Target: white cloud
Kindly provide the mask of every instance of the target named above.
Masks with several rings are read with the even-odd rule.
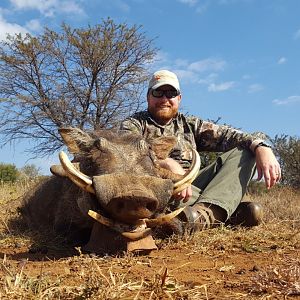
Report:
[[[231,4],[237,2],[236,0],[219,0],[218,3],[222,5],[226,5]]]
[[[201,14],[205,12],[208,8],[210,4],[210,2],[205,2],[204,4],[200,5],[198,5],[196,9],[196,13]]]
[[[295,32],[294,37],[295,40],[300,39],[300,29],[299,29]]]
[[[257,0],[200,0],[202,1],[196,0],[178,0],[176,1],[187,5],[191,7],[196,13],[201,14],[208,10],[209,8],[215,5],[222,5],[220,6],[229,5],[233,5],[241,3],[250,3]]]
[[[254,1],[252,0],[219,0],[218,3],[222,5],[227,5],[239,3],[250,3]]]
[[[279,64],[283,64],[287,62],[287,59],[285,57],[281,57],[278,61],[277,63]]]
[[[26,28],[19,25],[15,23],[11,23],[7,22],[0,14],[0,40],[5,40],[8,33],[12,35],[20,33],[24,34],[28,32],[28,31]]]
[[[61,12],[69,14],[73,14],[84,15],[85,13],[83,8],[75,1],[57,1],[56,7],[55,7],[57,11],[61,11]]]
[[[249,85],[248,89],[248,93],[255,93],[260,91],[264,89],[264,87],[260,84],[256,84],[258,83]]]
[[[190,6],[195,6],[193,5],[197,4],[198,0],[178,0],[178,2],[189,5]]]
[[[292,96],[290,96],[286,98],[282,99],[275,99],[271,102],[274,103],[276,105],[287,105],[295,103],[300,103],[300,96],[296,95]]]
[[[35,19],[31,19],[33,20],[28,21],[25,25],[26,28],[31,31],[37,32],[41,31],[43,27],[42,26],[39,21],[40,20]]]
[[[211,83],[208,87],[208,91],[212,92],[216,92],[225,91],[230,89],[234,87],[235,83],[234,81],[230,81],[228,82],[224,82],[219,84]]]
[[[210,84],[214,83],[218,76],[218,74],[214,73],[212,73],[210,74],[204,78],[201,78],[198,82],[198,83],[206,85],[210,85]]]
[[[225,68],[226,64],[226,62],[225,61],[221,59],[208,58],[203,60],[202,60],[191,63],[188,67],[189,70],[197,72],[214,71],[221,71]]]
[[[154,58],[155,64],[156,65],[160,65],[161,69],[162,67],[167,68],[168,65],[170,65],[169,69],[183,69],[189,72],[194,72],[195,74],[209,72],[213,72],[222,71],[226,68],[225,67],[227,64],[225,60],[213,58],[207,58],[202,60],[191,62],[190,62],[186,59],[179,58],[171,60],[168,53],[163,51],[159,51],[156,55],[155,60]]]
[[[175,74],[177,74],[178,77],[180,81],[185,81],[191,83],[197,83],[198,79],[198,75],[195,72],[187,70],[179,69],[175,70],[173,70]]]
[[[115,1],[117,0],[113,1],[115,2],[114,5],[120,10],[126,13],[130,11],[130,7],[126,2],[126,1],[119,0]]]
[[[219,91],[223,91],[232,88],[236,83],[232,81],[230,82],[226,82],[219,84],[214,83],[218,77],[218,73],[224,70],[227,63],[224,59],[208,58],[201,60],[190,62],[186,59],[179,58],[177,59],[171,59],[167,52],[159,51],[156,56],[155,60],[150,69],[154,71],[161,69],[167,69],[175,72],[181,81],[185,81],[187,83],[199,84],[207,86],[209,90],[214,92]]]
[[[201,2],[200,5],[198,0],[176,0],[179,2],[183,4],[185,4],[191,7],[193,7],[195,12],[200,14],[206,11],[210,4],[210,0],[206,0],[206,2]]]
[[[188,66],[188,60],[184,59],[176,59],[175,62],[176,67],[184,67]]]
[[[251,76],[248,74],[244,74],[242,77],[243,80],[247,80],[251,79]]]
[[[84,14],[83,10],[79,5],[76,0],[65,0],[61,1],[57,0],[42,0],[44,1],[36,0],[10,0],[15,9],[20,10],[37,10],[42,14],[45,16],[50,17],[58,13],[77,14]]]

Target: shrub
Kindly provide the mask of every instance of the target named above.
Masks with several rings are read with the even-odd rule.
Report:
[[[18,171],[15,165],[13,164],[8,164],[0,163],[0,181],[3,182],[15,182],[17,178],[18,172]]]

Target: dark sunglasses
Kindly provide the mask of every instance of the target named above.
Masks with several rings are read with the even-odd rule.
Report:
[[[173,98],[179,95],[179,92],[176,90],[160,90],[155,89],[151,90],[151,92],[152,96],[156,98],[160,98],[164,96],[165,94],[166,98]]]

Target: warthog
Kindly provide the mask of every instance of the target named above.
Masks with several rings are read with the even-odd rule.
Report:
[[[114,251],[116,247],[125,248],[132,250],[154,249],[155,245],[151,233],[151,228],[161,225],[180,213],[182,209],[166,214],[165,211],[173,193],[183,188],[193,180],[197,173],[200,161],[197,152],[193,151],[194,157],[192,166],[185,176],[177,175],[166,169],[161,168],[159,162],[167,157],[176,142],[174,138],[168,137],[147,141],[140,135],[125,131],[102,130],[88,133],[76,128],[61,128],[59,131],[70,153],[75,156],[71,163],[64,151],[59,154],[61,165],[52,166],[51,170],[54,175],[47,179],[25,196],[22,212],[30,226],[38,230],[51,229],[56,233],[64,235],[72,244],[88,242],[84,249],[98,253]]]

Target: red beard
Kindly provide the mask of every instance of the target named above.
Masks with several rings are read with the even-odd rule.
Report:
[[[169,109],[167,110],[163,110],[159,105],[158,107],[152,108],[148,108],[149,111],[154,120],[158,123],[162,125],[164,125],[168,123],[171,119],[177,115],[178,111],[179,110],[175,107],[169,107]]]

